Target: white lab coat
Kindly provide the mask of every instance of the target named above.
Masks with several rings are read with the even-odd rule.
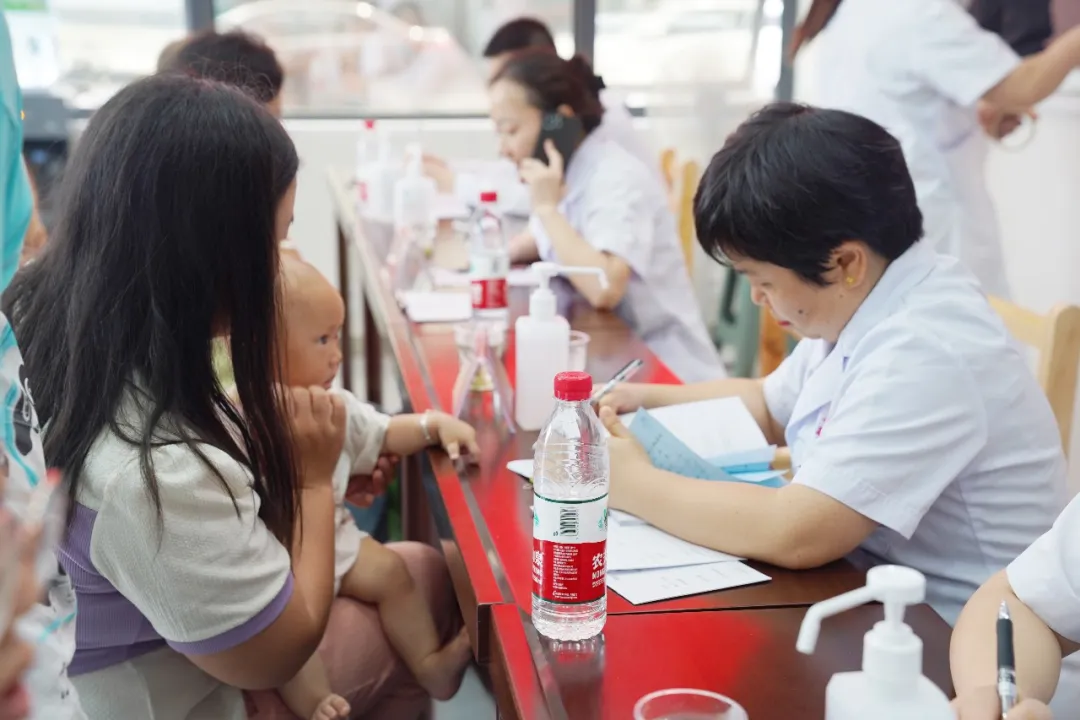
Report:
[[[951,624],[968,598],[992,573],[1001,570],[1051,525],[1065,500],[1066,467],[1054,416],[1023,356],[980,291],[974,278],[953,258],[939,255],[919,242],[890,266],[834,343],[806,339],[764,383],[765,398],[771,414],[783,427],[793,458],[794,481],[820,491],[876,522],[880,526],[860,547],[871,561],[913,566],[927,576],[927,601]]]
[[[983,30],[956,0],[845,0],[815,43],[817,77],[809,99],[817,105],[850,111],[872,119],[887,128],[900,141],[915,185],[924,219],[925,237],[938,251],[958,257],[972,270],[988,294],[1009,296],[997,218],[985,184],[983,169],[988,143],[977,122],[975,106],[980,97],[1010,74],[1021,60],[999,36]]]
[[[1017,597],[1036,613],[1048,626],[1060,635],[1076,642],[1080,642],[1080,497],[1073,499],[1048,532],[1033,543],[1024,553],[1008,566],[1007,573],[1010,584]],[[1076,709],[1080,707],[1080,653],[1065,660],[1059,684],[1051,705],[1056,717],[1069,718],[1076,716]]]
[[[691,284],[673,216],[667,204],[666,193],[650,171],[623,148],[593,133],[580,144],[565,172],[566,193],[558,209],[590,246],[625,260],[632,272],[625,295],[615,311],[684,383],[723,377],[725,372],[704,323]],[[529,224],[542,260],[559,261],[543,225],[534,218]]]

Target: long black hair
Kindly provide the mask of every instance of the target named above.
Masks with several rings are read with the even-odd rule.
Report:
[[[278,206],[294,180],[299,165],[295,148],[280,123],[242,91],[216,82],[180,76],[154,76],[125,87],[92,117],[72,156],[58,191],[58,223],[42,256],[18,275],[3,299],[20,343],[40,418],[45,427],[44,446],[47,463],[65,472],[75,501],[86,457],[99,434],[108,428],[139,448],[141,474],[161,520],[163,516],[151,452],[161,444],[181,443],[189,446],[228,489],[197,444],[205,442],[251,469],[264,523],[284,543],[290,545],[300,497],[288,423],[274,385],[280,360],[276,347],[279,313],[275,224]],[[215,375],[211,358],[214,336],[229,333],[235,378],[244,417],[230,404]],[[138,402],[138,418],[134,423],[120,409],[131,396]]]

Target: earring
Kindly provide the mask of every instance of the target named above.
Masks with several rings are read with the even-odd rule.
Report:
[[[848,276],[845,281],[848,286],[852,286],[855,281],[854,277]]]

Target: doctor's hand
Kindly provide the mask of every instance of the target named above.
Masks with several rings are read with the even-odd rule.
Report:
[[[519,171],[522,180],[529,186],[533,212],[556,208],[562,198],[564,190],[563,183],[564,160],[552,141],[548,138],[544,144],[545,151],[548,157],[549,163],[545,164],[536,158],[526,158],[520,162]]]
[[[1037,113],[1030,109],[1023,113],[1006,113],[996,106],[980,100],[977,106],[977,115],[979,123],[985,133],[993,139],[1000,140],[1011,134],[1022,125],[1025,116],[1034,121],[1038,119]]]
[[[601,398],[598,403],[600,408],[609,408],[617,414],[633,412],[645,406],[649,385],[640,383],[619,383]]]
[[[955,699],[952,703],[952,707],[957,714],[958,720],[1000,720],[1002,714],[996,688],[992,686],[985,686],[971,691]],[[1033,700],[1024,700],[1008,713],[1008,720],[1053,720],[1053,716],[1046,704]]]
[[[608,440],[610,468],[609,504],[616,509],[624,509],[626,495],[633,492],[633,484],[641,475],[641,469],[653,467],[648,454],[640,443],[620,420],[611,408],[601,408],[600,419],[611,435]]]

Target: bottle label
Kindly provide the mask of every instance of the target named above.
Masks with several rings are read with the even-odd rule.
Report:
[[[369,199],[368,186],[367,182],[364,180],[359,180],[357,184],[358,196],[361,203],[367,203]]]
[[[497,310],[507,308],[507,281],[505,277],[495,277],[491,278],[475,278],[471,280],[472,305],[473,309],[488,310]]]
[[[589,501],[561,501],[548,499],[534,494],[533,507],[533,594],[543,600],[556,603],[586,603],[602,599],[606,590],[606,547],[608,512],[606,495]]]

